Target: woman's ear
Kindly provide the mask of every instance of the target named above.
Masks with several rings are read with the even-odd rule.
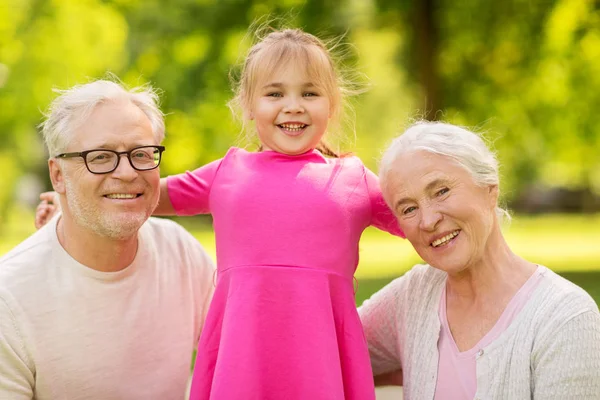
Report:
[[[491,185],[488,187],[488,191],[490,199],[491,204],[494,208],[497,207],[498,203],[499,195],[499,189],[498,185]]]

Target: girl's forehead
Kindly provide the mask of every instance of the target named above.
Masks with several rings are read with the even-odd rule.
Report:
[[[256,83],[262,86],[267,82],[272,82],[276,81],[280,82],[292,80],[310,81],[314,81],[316,78],[303,63],[296,63],[291,61],[287,61],[278,65],[259,67],[256,72]]]
[[[296,46],[289,48],[274,48],[267,50],[261,54],[255,65],[254,76],[255,82],[271,80],[275,77],[280,77],[292,75],[306,81],[310,81],[317,84],[326,79],[325,77],[332,75],[332,67],[326,55],[323,51],[315,46]]]

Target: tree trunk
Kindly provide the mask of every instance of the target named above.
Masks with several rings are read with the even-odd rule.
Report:
[[[437,66],[437,29],[435,18],[435,0],[414,0],[415,7],[414,30],[416,41],[416,57],[419,81],[423,92],[424,98],[423,106],[424,108],[423,117],[428,120],[438,120],[441,109],[441,103],[439,85],[439,80]]]

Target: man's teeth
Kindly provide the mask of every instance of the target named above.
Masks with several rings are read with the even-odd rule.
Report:
[[[279,126],[287,130],[292,131],[299,131],[305,128],[307,126],[304,124],[280,124]]]
[[[458,235],[459,231],[457,230],[431,243],[433,247],[438,247],[441,245],[445,244],[452,239]]]
[[[137,195],[135,194],[109,194],[105,197],[112,199],[132,199],[137,197]]]

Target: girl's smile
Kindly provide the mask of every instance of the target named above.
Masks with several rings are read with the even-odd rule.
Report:
[[[287,122],[285,123],[279,124],[277,125],[285,135],[292,136],[298,136],[302,134],[309,125],[307,124],[302,123],[298,122]]]
[[[255,120],[256,129],[263,148],[291,155],[302,154],[315,148],[327,130],[330,111],[330,101],[324,92],[306,73],[300,66],[283,65],[265,79],[256,94],[251,112],[251,118]]]

